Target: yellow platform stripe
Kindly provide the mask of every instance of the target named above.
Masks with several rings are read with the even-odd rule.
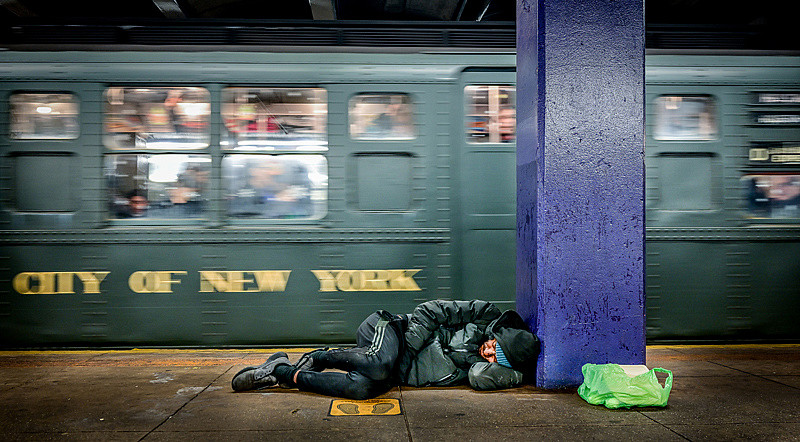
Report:
[[[377,415],[383,416],[402,414],[399,399],[383,399],[357,400],[338,400],[332,400],[329,415],[334,416]]]
[[[800,347],[800,344],[796,343],[766,343],[762,344],[758,343],[747,343],[743,344],[661,344],[647,345],[647,349],[734,349],[766,349],[773,348],[777,349],[784,348],[796,348]]]
[[[19,356],[52,355],[95,354],[171,354],[175,355],[197,353],[224,353],[245,354],[249,353],[264,354],[270,354],[281,351],[288,353],[304,353],[315,350],[320,347],[298,348],[291,347],[287,348],[233,348],[229,349],[209,348],[138,348],[119,350],[112,349],[100,350],[87,349],[81,350],[16,350],[0,351],[0,356]],[[648,345],[647,349],[762,349],[799,348],[800,344],[794,343],[774,343],[772,344],[687,344],[682,345],[676,344],[668,344]]]
[[[241,349],[196,348],[186,349],[144,348],[139,348],[120,350],[111,349],[105,350],[93,350],[89,349],[83,350],[16,350],[0,351],[0,356],[50,355],[94,354],[181,354],[204,353],[246,353],[269,354],[281,351],[288,353],[304,353],[312,351],[320,347],[312,348],[263,348]]]

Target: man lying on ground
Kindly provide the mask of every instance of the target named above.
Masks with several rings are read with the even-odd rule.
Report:
[[[277,386],[350,399],[368,399],[384,393],[396,385],[423,386],[447,386],[468,383],[476,390],[491,390],[515,387],[533,379],[540,343],[513,309],[503,313],[493,304],[482,300],[464,301],[433,300],[421,304],[409,315],[394,315],[382,310],[372,314],[363,321],[356,333],[357,347],[344,349],[320,349],[305,354],[293,365],[284,352],[276,352],[262,365],[242,369],[232,380],[232,390],[243,391]],[[324,369],[337,369],[345,372],[325,372]]]

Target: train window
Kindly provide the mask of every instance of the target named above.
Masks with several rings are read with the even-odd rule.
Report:
[[[357,95],[350,99],[349,108],[350,132],[352,138],[360,140],[408,140],[416,138],[414,126],[412,104],[409,94],[375,94],[370,93]]]
[[[195,149],[208,147],[209,143],[210,96],[206,89],[197,87],[113,87],[106,90],[104,103],[105,123],[104,145],[112,149],[124,149],[139,148],[168,150],[175,149]]]
[[[12,139],[76,139],[79,134],[79,125],[78,120],[79,106],[75,95],[64,93],[18,93],[12,95],[10,99],[10,108],[11,122],[10,135]]]
[[[655,104],[656,108],[654,138],[660,140],[708,141],[716,139],[718,131],[717,126],[716,106],[714,98],[710,96],[671,95],[656,97]]]
[[[756,218],[800,218],[800,173],[777,173],[773,174],[756,174],[746,175],[742,178],[747,184],[747,198],[748,204],[747,209],[750,216]]]
[[[287,154],[279,155],[234,154],[223,157],[222,170],[224,185],[226,190],[227,212],[230,217],[246,219],[318,219],[323,217],[327,210],[327,160],[323,154]]]
[[[207,191],[212,158],[208,155],[167,154],[117,154],[105,156],[105,171],[109,194],[110,218],[119,219],[145,218],[158,219],[201,218],[208,199]]]
[[[516,119],[515,96],[515,88],[511,86],[493,85],[477,85],[465,87],[466,109],[466,131],[467,141],[471,143],[509,143],[515,141]]]
[[[221,143],[223,148],[242,150],[272,151],[276,150],[313,151],[327,151],[327,90],[320,88],[246,88],[238,87],[223,89],[222,115],[226,130]]]

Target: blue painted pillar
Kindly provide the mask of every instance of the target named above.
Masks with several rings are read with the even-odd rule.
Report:
[[[517,167],[517,309],[542,341],[536,384],[544,388],[575,387],[582,382],[581,366],[585,363],[643,364],[645,359],[644,275],[644,25],[643,0],[517,0],[517,112],[518,116]]]

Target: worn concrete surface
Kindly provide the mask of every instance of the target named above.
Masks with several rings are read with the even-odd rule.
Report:
[[[569,441],[576,440],[655,441],[688,440],[800,440],[800,345],[750,346],[676,346],[648,348],[648,366],[668,368],[674,372],[674,385],[667,409],[610,410],[585,403],[574,391],[545,391],[530,386],[499,392],[476,392],[466,388],[395,388],[382,397],[400,399],[403,414],[392,416],[329,416],[332,398],[291,390],[276,389],[234,394],[229,387],[232,375],[244,366],[263,362],[272,350],[152,350],[61,352],[0,352],[0,430],[5,440],[111,440],[115,441],[226,440],[408,440],[421,441],[538,440]],[[289,356],[296,359],[303,351],[293,351]]]

